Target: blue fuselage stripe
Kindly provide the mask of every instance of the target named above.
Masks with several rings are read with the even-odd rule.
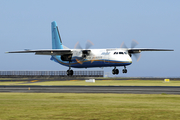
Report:
[[[104,60],[98,60],[91,62],[93,61],[86,61],[88,60],[82,61],[82,64],[81,64],[76,61],[72,61],[71,63],[71,67],[78,68],[83,68],[98,67],[105,67],[120,66],[126,66],[131,64],[131,62],[127,61],[118,61],[106,60],[102,59]],[[52,59],[56,62],[57,62],[62,65],[67,66],[69,66],[69,62],[68,61],[64,61],[60,60],[55,57],[50,58]]]

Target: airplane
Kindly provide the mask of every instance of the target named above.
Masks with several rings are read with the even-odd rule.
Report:
[[[127,66],[132,64],[132,60],[131,58],[133,54],[139,61],[140,56],[139,54],[143,51],[175,51],[172,49],[159,49],[139,48],[134,48],[138,43],[134,40],[132,43],[131,48],[127,48],[123,42],[120,48],[95,49],[88,49],[94,44],[90,41],[87,41],[86,48],[84,49],[83,50],[79,43],[76,44],[74,49],[70,49],[63,45],[58,28],[56,21],[51,22],[52,41],[52,49],[47,49],[31,50],[27,49],[23,51],[18,51],[6,52],[9,53],[35,53],[35,55],[51,55],[51,60],[65,66],[69,67],[67,71],[67,76],[71,76],[73,75],[73,71],[70,67],[76,68],[86,68],[101,67],[99,68],[108,67],[114,67],[113,71],[112,69],[112,74],[115,75],[119,74],[119,70],[115,67],[123,66],[124,68],[121,73],[127,73],[126,65]]]

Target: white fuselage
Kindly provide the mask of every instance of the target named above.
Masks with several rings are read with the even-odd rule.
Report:
[[[123,49],[89,49],[90,51],[89,55],[88,55],[84,58],[82,58],[82,49],[71,49],[73,52],[72,58],[71,67],[80,68],[97,67],[105,67],[122,66],[126,66],[131,64],[132,62],[132,60],[128,53],[128,52]],[[66,66],[69,66],[69,62],[65,61],[58,60],[59,63]]]

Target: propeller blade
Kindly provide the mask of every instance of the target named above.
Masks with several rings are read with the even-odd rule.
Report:
[[[90,47],[94,45],[90,40],[87,40],[87,41],[85,49],[89,49]]]
[[[139,44],[136,40],[132,40],[131,44],[131,49],[127,50],[129,51],[128,52],[129,56],[132,57],[132,54],[134,56],[137,61],[139,61],[141,57],[141,56],[140,52],[142,51],[136,52],[132,52],[134,51],[130,50],[134,48]],[[125,44],[123,43],[125,42],[123,42],[120,47],[121,48],[127,48]]]
[[[83,63],[83,62],[77,59],[76,60],[77,62],[82,65]]]
[[[91,61],[92,64],[95,60],[96,56],[93,56],[92,60]]]
[[[135,40],[132,40],[131,44],[131,48],[135,48],[139,43]]]
[[[120,47],[121,48],[127,48],[127,47],[123,41]]]
[[[135,60],[139,61],[141,57],[141,54],[139,53],[134,53],[133,56],[137,59]]]
[[[81,44],[80,46],[79,42],[77,42],[74,47],[76,49],[82,49]]]

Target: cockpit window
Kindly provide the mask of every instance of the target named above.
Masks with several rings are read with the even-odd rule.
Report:
[[[124,54],[127,54],[127,52],[124,52]]]
[[[120,54],[125,54],[122,52],[114,52],[114,54],[117,54],[115,55]]]

